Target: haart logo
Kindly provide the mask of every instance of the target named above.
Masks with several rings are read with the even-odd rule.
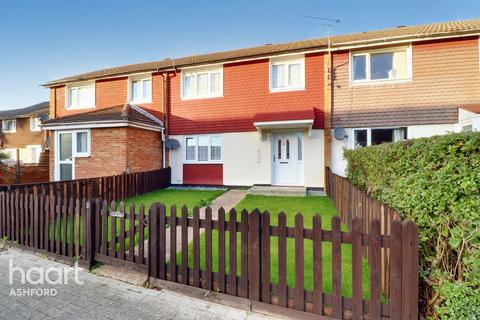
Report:
[[[51,267],[47,268],[39,267],[31,267],[26,270],[14,265],[13,258],[9,260],[9,284],[12,286],[17,283],[24,285],[41,286],[47,284],[49,288],[11,288],[10,292],[10,296],[56,296],[58,292],[56,288],[49,287],[55,285],[55,286],[67,284],[71,281],[79,285],[83,285],[83,281],[79,279],[79,273],[82,268],[78,267],[78,262],[75,263],[74,267]],[[14,276],[18,274],[20,275],[20,280],[15,280]],[[73,279],[69,278],[69,274],[73,275]]]

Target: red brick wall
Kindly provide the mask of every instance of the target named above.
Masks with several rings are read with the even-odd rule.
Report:
[[[119,78],[115,78],[96,80],[95,88],[95,108],[71,110],[67,110],[65,107],[65,86],[62,86],[51,88],[51,118],[56,118],[74,114],[83,113],[105,108],[121,105],[128,103],[128,77],[121,77]],[[162,103],[163,105],[163,90],[162,88],[163,84],[161,75],[155,72],[152,76],[152,103],[142,104],[141,106],[162,112],[163,110]]]
[[[366,109],[383,109],[403,107],[454,106],[459,104],[476,103],[480,102],[479,41],[477,36],[473,38],[459,39],[413,44],[412,50],[413,62],[413,81],[402,83],[362,85],[349,85],[349,52],[334,54],[333,64],[334,68],[333,111],[352,111]]]
[[[314,128],[323,128],[323,79],[324,73],[323,54],[311,54],[305,56],[306,79],[306,89],[297,91],[269,93],[269,59],[224,65],[224,86],[223,97],[191,100],[182,100],[180,91],[181,73],[177,74],[171,78],[169,89],[170,93],[169,134],[186,134],[220,132],[237,132],[254,131],[253,120],[256,113],[283,111],[293,111],[297,109],[315,108],[316,119],[314,124]]]
[[[128,128],[127,131],[128,137],[127,146],[127,162],[133,172],[154,170],[162,168],[162,156],[163,152],[162,150],[161,133],[159,132],[144,130],[136,128]]]
[[[162,167],[162,152],[161,137],[159,132],[157,132],[127,127],[129,128],[117,128],[91,129],[91,156],[83,158],[75,158],[75,178],[78,179],[93,177],[115,175],[124,173],[129,166],[132,172],[158,169]],[[50,156],[50,179],[54,181],[54,148],[52,146]]]
[[[108,128],[104,129],[91,129],[91,156],[86,158],[75,158],[75,178],[79,179],[91,177],[106,176],[120,174],[126,171],[127,165],[127,143],[128,139],[127,134],[127,128]]]

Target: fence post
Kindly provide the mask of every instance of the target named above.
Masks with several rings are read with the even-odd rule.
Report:
[[[402,224],[402,319],[418,319],[418,253],[419,255],[418,246],[418,228],[414,222],[410,220],[405,220]]]
[[[261,252],[260,229],[260,213],[257,209],[249,214],[249,226],[248,231],[249,235],[248,240],[249,255],[248,260],[249,264],[248,273],[249,282],[248,280],[248,296],[250,300],[258,301],[260,300],[261,274]]]
[[[94,266],[95,254],[95,231],[96,229],[95,224],[96,220],[94,216],[96,209],[96,201],[87,200],[85,204],[86,214],[86,229],[85,246],[86,260],[90,267]]]

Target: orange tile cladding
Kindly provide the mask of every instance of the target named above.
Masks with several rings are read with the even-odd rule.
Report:
[[[80,179],[92,177],[116,175],[123,173],[129,168],[133,172],[152,170],[162,168],[162,149],[160,133],[136,128],[107,128],[103,129],[91,129],[91,157],[75,158],[75,178]],[[54,148],[52,147],[50,152],[50,179],[54,181]],[[137,141],[142,141],[141,145]]]
[[[95,108],[68,110],[65,107],[65,86],[56,87],[51,89],[51,96],[56,97],[53,100],[55,104],[55,114],[51,118],[55,118],[82,113],[124,104],[128,102],[128,77],[121,77],[119,78],[114,78],[97,80],[95,86],[95,102],[96,104]],[[152,76],[152,103],[142,104],[140,106],[162,112],[162,93],[163,91],[162,86],[163,84],[161,75],[155,72]]]
[[[371,85],[349,85],[349,52],[334,54],[334,67],[333,112],[340,112],[357,111],[367,109],[397,109],[401,107],[420,107],[455,106],[461,104],[478,103],[480,99],[479,43],[478,37],[473,38],[455,39],[433,42],[415,43],[412,48],[413,62],[413,82]]]
[[[181,77],[179,73],[172,77],[170,83],[170,111],[169,116],[170,134],[187,134],[221,132],[237,132],[254,131],[253,120],[256,113],[270,112],[304,110],[308,108],[315,108],[315,119],[314,128],[323,128],[323,54],[311,54],[306,56],[306,90],[269,93],[269,60],[265,59],[224,65],[224,88],[223,97],[191,100],[181,100],[180,83]]]

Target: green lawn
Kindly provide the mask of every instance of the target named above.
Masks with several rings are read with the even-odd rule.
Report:
[[[145,217],[147,220],[148,210],[153,203],[159,202],[167,205],[167,214],[169,214],[169,208],[173,205],[177,205],[177,215],[181,215],[181,206],[186,205],[191,213],[194,206],[205,206],[209,204],[216,198],[225,192],[225,190],[201,190],[179,189],[162,189],[126,199],[125,204],[125,211],[127,212],[125,216],[125,230],[128,231],[130,227],[130,222],[128,214],[130,205],[135,204],[136,213],[141,203],[145,205]],[[67,216],[67,229],[65,234],[63,220],[56,223],[55,228],[55,236],[58,237],[60,225],[61,225],[62,242],[66,237],[66,243],[70,243],[70,218]],[[108,240],[111,241],[111,221],[112,217],[108,217]],[[83,244],[83,216],[80,220],[80,240]],[[117,238],[120,234],[120,219],[116,220],[116,230]],[[50,228],[50,238],[53,238],[53,221]],[[125,248],[129,249],[129,238],[125,239]],[[148,230],[145,228],[144,239],[148,239]],[[138,243],[138,232],[135,235],[135,243]],[[114,210],[120,210],[119,202]],[[119,244],[117,244],[117,250],[119,250]],[[135,223],[138,225],[138,221]]]
[[[162,189],[134,197],[126,199],[125,203],[127,209],[133,202],[136,206],[136,208],[143,203],[147,212],[150,207],[153,203],[158,202],[165,204],[167,208],[167,214],[172,205],[177,205],[177,215],[181,214],[180,208],[185,204],[191,213],[194,206],[205,206],[211,203],[216,198],[225,192],[225,190],[201,190],[179,189]]]
[[[294,215],[299,212],[304,215],[304,228],[312,228],[312,217],[317,213],[322,216],[322,228],[329,231],[331,227],[331,218],[337,214],[332,202],[326,197],[278,197],[246,195],[248,196],[235,207],[239,212],[245,208],[250,212],[257,207],[261,211],[269,210],[270,214],[271,225],[278,225],[277,215],[282,211],[287,215],[287,226],[294,227]],[[351,244],[342,244],[342,296],[352,297]],[[323,292],[332,293],[331,243],[325,241],[322,245],[323,253]],[[313,290],[313,263],[312,240],[305,239],[304,248],[305,255],[304,266],[305,290]],[[295,242],[290,237],[287,241],[287,283],[289,287],[295,287],[295,268],[294,264]],[[271,283],[278,283],[278,246],[277,237],[271,237]],[[362,276],[364,297],[369,299],[369,288],[370,276],[368,263],[364,259]],[[212,234],[213,250],[213,271],[218,272],[218,232],[213,229]],[[205,269],[205,238],[203,233],[200,239],[201,261],[201,268]],[[240,237],[237,233],[237,260],[238,276],[240,273]],[[193,268],[193,243],[189,244],[189,266]],[[226,250],[228,253],[229,235],[226,231]],[[228,275],[228,254],[226,254],[226,272]],[[177,264],[181,261],[180,252],[177,256]],[[346,231],[345,226],[341,228]],[[228,213],[225,218],[228,220]]]

